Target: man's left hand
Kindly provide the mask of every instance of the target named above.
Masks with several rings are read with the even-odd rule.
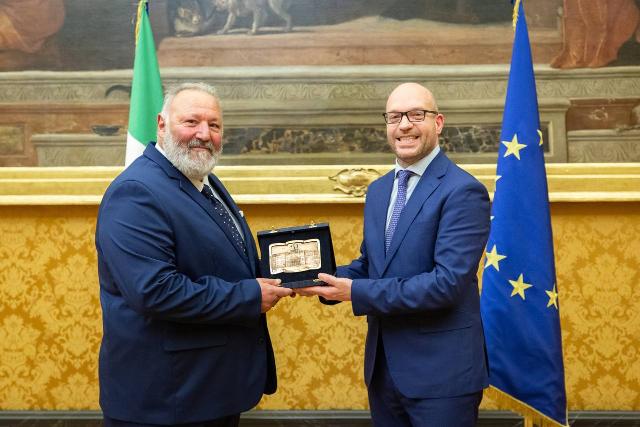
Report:
[[[294,293],[304,296],[321,296],[328,300],[337,301],[351,301],[351,294],[352,280],[345,278],[338,278],[334,276],[322,273],[320,273],[317,277],[328,285],[324,286],[316,286],[296,289]]]

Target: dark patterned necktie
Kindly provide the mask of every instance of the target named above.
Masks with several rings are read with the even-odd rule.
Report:
[[[215,212],[218,214],[222,221],[224,227],[226,227],[232,237],[235,244],[241,249],[244,254],[246,254],[246,246],[231,216],[227,210],[222,204],[222,202],[215,197],[211,188],[205,184],[201,192],[212,204]]]
[[[390,220],[385,235],[385,250],[388,250],[399,220],[400,215],[405,205],[407,192],[408,180],[412,174],[412,172],[408,170],[400,170],[398,173],[398,180],[397,195]]]

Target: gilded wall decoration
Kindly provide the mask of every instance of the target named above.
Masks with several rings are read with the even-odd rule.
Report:
[[[351,169],[344,169],[334,175],[329,177],[329,179],[335,182],[333,189],[355,197],[360,197],[365,196],[369,184],[382,175],[374,169],[353,168]]]
[[[560,310],[563,333],[565,372],[570,407],[588,410],[640,410],[640,316],[640,289],[637,285],[640,279],[640,205],[630,205],[568,204],[552,208],[558,288],[560,293]]]
[[[97,400],[96,359],[101,328],[100,309],[96,284],[96,258],[92,240],[96,207],[60,211],[55,208],[38,207],[33,209],[23,208],[5,208],[0,211],[0,370],[0,409],[95,409]]]
[[[366,323],[364,318],[354,318],[350,304],[345,303],[334,306],[325,306],[319,303],[318,298],[297,298],[283,301],[268,318],[278,369],[278,392],[272,396],[266,396],[260,404],[260,409],[325,409],[348,408],[361,409],[367,407],[366,391],[362,377]],[[253,231],[301,224],[329,222],[337,264],[344,264],[357,256],[362,234],[361,206],[322,205],[312,206],[296,206],[295,210],[267,209],[255,205],[242,207]]]
[[[55,207],[1,206],[0,211],[0,410],[65,410],[98,409],[97,356],[101,331],[101,323],[95,253],[93,238],[97,208],[93,206],[63,206]],[[570,410],[640,410],[640,287],[640,202],[613,203],[553,203],[552,210],[568,399]],[[262,400],[259,409],[367,409],[367,400],[362,374],[363,353],[366,322],[352,315],[351,305],[346,303],[331,307],[322,305],[316,299],[296,298],[282,301],[268,316],[279,375],[278,393]],[[277,205],[246,204],[242,206],[253,231],[316,222],[330,222],[337,264],[343,264],[357,256],[362,232],[362,204],[316,204],[295,205],[284,209]],[[486,397],[481,408],[496,409],[495,403]]]

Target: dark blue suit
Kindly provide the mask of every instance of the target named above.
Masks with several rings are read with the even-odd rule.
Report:
[[[104,413],[110,418],[147,424],[176,424],[215,419],[247,410],[256,405],[264,393],[273,393],[276,388],[275,364],[265,316],[261,312],[261,290],[256,280],[257,254],[251,232],[233,200],[215,175],[208,176],[212,185],[240,222],[249,255],[245,255],[232,242],[208,200],[150,143],[143,155],[117,177],[106,191],[99,210],[96,237],[103,323],[103,338],[99,358],[100,403]]]
[[[479,295],[476,272],[489,233],[489,199],[485,187],[474,178],[454,164],[441,151],[425,171],[404,208],[389,248],[385,254],[385,226],[394,177],[393,171],[372,183],[367,192],[364,216],[364,236],[360,257],[349,265],[338,268],[337,276],[352,278],[352,300],[354,315],[367,315],[368,331],[365,353],[365,382],[370,386],[376,362],[376,352],[382,339],[389,374],[399,392],[406,397],[413,399],[453,397],[480,391],[488,385],[488,374],[479,304]]]

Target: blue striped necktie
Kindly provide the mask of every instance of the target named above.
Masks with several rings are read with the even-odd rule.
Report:
[[[394,233],[397,227],[400,215],[405,205],[407,193],[408,181],[413,172],[406,170],[400,170],[398,173],[398,180],[397,195],[390,220],[385,235],[385,252],[389,249]]]

